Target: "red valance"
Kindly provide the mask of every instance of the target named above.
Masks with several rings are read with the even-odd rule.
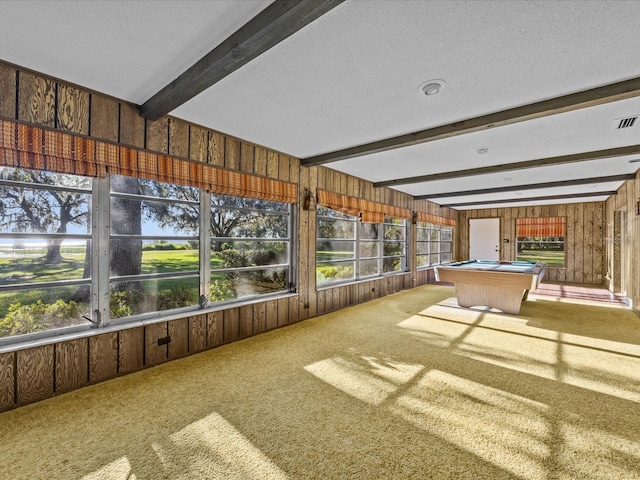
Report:
[[[289,203],[298,203],[298,188],[297,184],[215,167],[211,165],[168,156],[145,150],[128,147],[66,133],[0,119],[0,165],[78,175],[97,177],[103,177],[108,173],[197,187],[216,193]]]
[[[566,217],[542,217],[540,218],[522,218],[516,219],[516,237],[564,237],[566,230]]]

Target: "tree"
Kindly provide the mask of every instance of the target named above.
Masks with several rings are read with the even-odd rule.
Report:
[[[113,196],[111,200],[111,230],[112,234],[133,235],[142,235],[142,201],[125,197]],[[111,242],[110,262],[112,274],[118,276],[138,275],[141,271],[142,259],[142,240],[132,239],[118,239]],[[140,180],[130,177],[113,175],[111,179],[111,191],[128,194],[141,194]],[[118,291],[142,290],[140,282],[126,282],[119,285]]]
[[[0,220],[3,228],[15,232],[52,233],[67,233],[70,225],[86,227],[88,219],[88,208],[87,197],[85,193],[35,187],[31,188],[11,184],[2,186],[2,195],[0,199]],[[50,172],[8,168],[0,168],[0,174],[3,179],[18,182],[24,182],[40,186],[64,186],[73,188],[86,187],[87,179],[71,175],[65,175]],[[48,264],[57,264],[62,262],[61,250],[61,240],[54,239],[49,241],[44,261]]]

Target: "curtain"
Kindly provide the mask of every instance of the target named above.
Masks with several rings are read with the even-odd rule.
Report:
[[[21,168],[52,171],[53,172],[96,177],[103,177],[108,173],[197,187],[216,193],[289,203],[298,203],[298,186],[294,183],[257,176],[143,150],[78,136],[66,133],[0,119],[0,165]]]
[[[566,217],[543,217],[541,218],[522,218],[516,219],[516,237],[564,237],[566,230]]]
[[[317,190],[317,204],[350,215],[359,217],[361,221],[369,223],[383,223],[385,217],[409,219],[411,215],[410,210],[402,208],[379,203],[363,199],[327,191],[323,190]]]

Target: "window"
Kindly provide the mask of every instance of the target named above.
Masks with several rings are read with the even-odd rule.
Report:
[[[4,343],[11,341],[87,328],[94,324],[106,325],[165,313],[196,310],[212,303],[238,301],[286,292],[292,282],[291,261],[291,207],[289,203],[213,194],[199,188],[119,175],[95,178],[6,167],[0,167],[0,337],[5,337]]]
[[[0,168],[0,337],[19,335],[89,323],[92,286],[91,238],[89,227],[89,220],[92,200],[91,179],[78,176],[4,167]]]
[[[453,240],[453,227],[448,226],[422,222],[418,222],[417,227],[416,252],[416,258],[417,268],[425,268],[430,266],[448,263],[452,262]]]
[[[221,301],[283,291],[287,290],[290,279],[289,265],[290,251],[290,223],[289,206],[284,203],[274,202],[221,195],[211,195],[211,251],[210,260],[211,282],[210,293],[212,301]]]
[[[407,266],[406,255],[407,236],[405,219],[385,218],[383,223],[358,222],[357,217],[343,213],[324,207],[317,207],[316,279],[319,286],[374,277],[382,274],[406,271]]]
[[[356,233],[358,225],[356,217],[341,213],[325,207],[317,207],[316,274],[318,285],[336,282],[354,280],[356,276]]]
[[[542,218],[524,218],[516,219],[517,257],[517,261],[543,262],[550,266],[565,266],[565,241],[566,221],[566,217],[544,217]]]
[[[115,175],[111,175],[110,225],[110,319],[197,305],[199,298],[199,229],[200,191],[196,188]]]

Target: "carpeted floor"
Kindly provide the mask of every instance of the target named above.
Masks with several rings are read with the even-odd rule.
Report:
[[[517,317],[481,308],[459,309],[451,286],[423,286],[44,401],[0,414],[0,478],[5,479],[469,479],[617,479],[640,479],[640,317],[618,304],[532,294]]]

